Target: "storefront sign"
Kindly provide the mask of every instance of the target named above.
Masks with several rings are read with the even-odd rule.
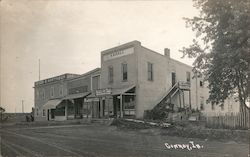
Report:
[[[135,53],[134,52],[134,47],[130,47],[132,48],[129,48],[122,50],[115,51],[111,53],[107,54],[106,53],[103,57],[104,62],[105,61],[117,58],[131,54]]]
[[[84,102],[91,102],[95,101],[98,102],[99,100],[99,98],[86,98],[85,97]]]
[[[71,74],[64,74],[62,75],[50,78],[43,80],[42,80],[35,82],[35,85],[40,85],[48,83],[57,81],[66,79],[67,78],[72,78],[76,76],[77,75]]]
[[[179,88],[183,90],[189,90],[190,88],[190,83],[186,82],[179,82]]]
[[[96,90],[96,96],[100,96],[109,95],[113,92],[112,91],[110,88],[106,88],[104,89],[100,89]]]

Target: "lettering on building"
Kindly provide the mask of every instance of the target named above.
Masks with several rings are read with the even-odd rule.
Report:
[[[103,56],[103,60],[106,61],[117,58],[124,56],[129,55],[134,53],[134,47],[130,47],[132,48],[129,48],[122,50],[111,52],[113,53],[106,54]]]

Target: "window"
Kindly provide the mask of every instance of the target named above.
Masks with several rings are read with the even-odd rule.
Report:
[[[127,81],[128,76],[127,73],[127,64],[126,63],[122,63],[122,79],[123,81]]]
[[[96,75],[98,76],[93,76],[92,79],[92,90],[95,90],[100,88],[100,75]]]
[[[63,96],[63,85],[61,85],[59,91],[60,96]]]
[[[148,62],[148,79],[149,81],[153,81],[153,64]]]
[[[215,108],[215,104],[211,104],[211,109],[214,110]]]
[[[109,83],[113,83],[113,67],[111,65],[108,69],[108,77]]]
[[[45,89],[43,89],[42,94],[42,98],[45,99]]]
[[[50,91],[51,97],[54,97],[54,87],[51,87],[51,93]]]
[[[204,97],[201,97],[200,100],[200,110],[204,110]]]
[[[191,73],[190,72],[186,72],[186,80],[189,84],[191,81]]]
[[[224,104],[219,105],[221,106],[221,110],[224,110]]]
[[[171,73],[172,82],[172,86],[174,86],[176,83],[176,73],[174,72]]]
[[[47,110],[43,109],[43,114],[41,115],[45,116],[46,116],[46,115],[45,111]]]
[[[37,117],[39,114],[39,109],[37,107],[36,112]]]
[[[39,96],[39,91],[40,90],[36,89],[36,98],[39,99],[40,94]]]
[[[200,81],[200,87],[203,87],[203,81]]]

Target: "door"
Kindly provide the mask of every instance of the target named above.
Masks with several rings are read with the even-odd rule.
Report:
[[[49,111],[51,110],[47,110],[47,119],[49,122],[50,117],[49,119],[50,113]]]
[[[54,119],[55,117],[55,109],[51,109],[51,119]]]

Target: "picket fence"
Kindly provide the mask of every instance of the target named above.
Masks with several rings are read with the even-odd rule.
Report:
[[[221,115],[212,116],[210,117],[206,117],[206,127],[210,128],[214,128],[231,129],[250,129],[250,117],[249,112],[245,112],[247,113],[233,113]]]

